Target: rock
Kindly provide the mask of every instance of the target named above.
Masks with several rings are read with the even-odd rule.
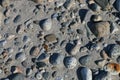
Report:
[[[106,65],[106,60],[102,60],[104,59],[95,61],[98,66],[103,67],[104,67],[105,63]]]
[[[24,26],[20,25],[18,25],[16,29],[16,33],[20,34],[24,32],[25,29]]]
[[[23,36],[23,42],[26,43],[30,42],[31,39],[27,36],[25,36],[27,35]]]
[[[109,8],[109,2],[110,4],[109,0],[94,0],[102,9],[103,10],[108,10]]]
[[[37,68],[40,69],[38,68],[43,68],[47,66],[46,63],[42,62],[36,62]]]
[[[5,19],[4,20],[4,24],[6,25],[10,23],[10,18],[9,17]]]
[[[95,3],[93,3],[89,5],[89,7],[92,11],[96,12],[100,12],[101,11],[101,7]]]
[[[79,39],[76,44],[71,50],[69,54],[72,55],[76,55],[79,51],[81,45],[81,41]]]
[[[109,31],[113,34],[117,32],[118,31],[119,31],[118,27],[116,23],[112,22],[111,25],[111,31]]]
[[[103,50],[103,52],[102,50],[100,54],[102,58],[106,60],[109,59],[109,58],[106,52]]]
[[[17,15],[14,19],[13,22],[16,23],[20,22],[21,20],[21,15]]]
[[[4,47],[7,42],[6,40],[1,40],[0,43],[0,47]]]
[[[102,21],[102,17],[99,15],[92,15],[91,17],[91,21],[95,22]]]
[[[52,73],[52,77],[55,78],[57,75],[57,71],[55,71]]]
[[[99,74],[96,75],[94,79],[95,80],[112,80],[111,77],[111,76],[108,72],[104,71],[100,71]]]
[[[84,55],[86,56],[82,56],[79,60],[80,64],[85,65],[85,66],[89,65],[89,61],[93,58],[89,55]]]
[[[67,1],[63,4],[65,8],[69,10],[69,9],[75,5],[75,4],[74,0],[65,0]]]
[[[0,26],[2,23],[3,17],[3,13],[1,11],[0,13]]]
[[[21,62],[25,61],[27,57],[26,57],[25,53],[21,52],[20,52],[16,54],[15,59]]]
[[[46,53],[42,53],[37,59],[37,61],[41,61],[48,62],[49,60],[49,55]]]
[[[116,62],[120,64],[120,56],[119,56],[116,61],[118,61]]]
[[[56,37],[56,35],[54,34],[49,34],[45,36],[44,39],[49,42],[57,42]]]
[[[17,74],[13,74],[10,76],[10,80],[25,80],[25,79],[24,75],[20,73],[15,73]]]
[[[120,11],[120,0],[115,0],[114,4],[114,8],[115,7],[117,11]]]
[[[109,63],[104,66],[104,70],[107,71],[112,75],[118,75],[120,72],[120,64],[114,63]]]
[[[41,21],[40,20],[40,25],[43,30],[46,31],[47,31],[51,30],[52,26],[52,20],[50,19],[45,19]]]
[[[44,0],[31,0],[39,4],[41,4],[43,1]]]
[[[13,73],[23,73],[22,68],[18,66],[14,66],[11,68],[12,72]]]
[[[85,67],[81,69],[81,72],[80,70],[82,80],[92,80],[92,71],[88,68]]]
[[[40,53],[40,49],[36,46],[33,46],[30,51],[30,55],[32,56],[36,56]]]
[[[99,22],[93,23],[93,26],[91,28],[92,33],[97,37],[104,37],[110,34],[110,26],[109,22],[105,21],[103,21]]]
[[[64,56],[62,54],[58,53],[53,53],[50,57],[49,61],[50,61],[51,64],[55,65],[59,65],[63,64],[63,62]]]
[[[42,75],[41,72],[37,72],[35,76],[37,78],[35,79],[41,80],[42,79]]]
[[[33,72],[34,71],[30,68],[27,68],[26,71],[26,76],[30,76]]]
[[[49,80],[48,79],[50,75],[50,73],[48,72],[44,72],[42,75],[45,80]]]
[[[2,7],[8,7],[10,3],[10,0],[2,0],[2,4],[1,2]]]
[[[75,57],[69,56],[67,57],[65,57],[64,62],[65,67],[69,69],[72,69],[76,67],[77,65],[77,59]]]
[[[111,47],[111,48],[109,52],[109,56],[114,59],[116,59],[119,55],[120,57],[120,46],[116,44],[112,46]]]

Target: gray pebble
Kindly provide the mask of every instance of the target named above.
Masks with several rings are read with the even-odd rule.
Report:
[[[84,55],[86,56],[82,56],[79,60],[79,61],[81,64],[86,66],[89,65],[89,61],[92,59],[90,55]]]
[[[60,65],[64,63],[63,62],[64,56],[59,53],[53,53],[53,55],[51,55],[49,60],[51,64],[55,65],[59,65],[60,63]]]
[[[25,78],[23,74],[18,73],[16,74],[10,75],[12,76],[10,80],[25,80]]]
[[[1,40],[0,42],[0,46],[3,47],[4,47],[7,42],[6,40]]]
[[[18,53],[17,53],[15,57],[16,59],[17,60],[21,62],[25,61],[27,57],[26,57],[25,53],[21,52],[20,52]]]
[[[42,75],[45,80],[48,80],[50,75],[50,73],[48,72],[44,72]]]
[[[64,62],[65,67],[69,69],[72,69],[76,67],[77,65],[77,59],[75,57],[69,56],[67,57],[65,57]]]
[[[26,71],[26,75],[29,76],[31,75],[33,71],[32,70],[31,68],[27,68]]]
[[[31,39],[27,36],[25,36],[27,35],[23,36],[23,41],[24,43],[28,43]]]
[[[20,22],[21,20],[21,15],[17,15],[14,19],[13,22],[16,23]]]

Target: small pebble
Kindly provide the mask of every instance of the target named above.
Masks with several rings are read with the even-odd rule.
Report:
[[[38,80],[42,79],[42,74],[39,72],[37,72],[35,76],[37,80],[38,78]]]
[[[20,22],[21,20],[21,15],[17,15],[14,19],[13,22],[16,23]]]
[[[54,34],[49,34],[44,37],[46,41],[51,42],[57,42],[56,37],[56,35]]]
[[[33,46],[30,51],[30,55],[33,56],[37,56],[39,54],[40,50],[37,46]]]
[[[85,55],[85,56],[80,57],[79,61],[81,64],[86,66],[89,65],[89,61],[93,58],[89,55]]]
[[[25,61],[27,57],[26,57],[25,53],[21,52],[20,52],[18,53],[17,53],[15,57],[16,59],[17,60],[21,62]]]

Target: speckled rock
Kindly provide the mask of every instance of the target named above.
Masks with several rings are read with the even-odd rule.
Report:
[[[51,55],[49,60],[51,64],[56,65],[64,64],[63,63],[64,56],[62,54],[58,53],[53,53],[53,55]]]
[[[81,69],[81,76],[82,80],[92,80],[92,71],[88,68],[85,67]]]
[[[40,20],[40,24],[41,28],[45,31],[49,31],[52,27],[52,20],[50,19],[45,19],[41,21]]]
[[[112,46],[111,47],[111,48],[109,52],[109,56],[112,58],[116,59],[119,55],[120,57],[120,46],[116,44]]]
[[[85,56],[80,57],[79,61],[80,63],[81,64],[86,66],[89,65],[89,61],[93,58],[89,55],[85,55]]]
[[[120,72],[120,64],[114,63],[109,63],[104,66],[104,70],[107,71],[112,75],[118,75]]]
[[[65,67],[69,69],[74,69],[77,65],[77,59],[75,57],[69,56],[67,57],[65,57],[64,62]]]
[[[25,61],[27,58],[25,54],[26,53],[20,52],[16,54],[15,59],[21,62]]]
[[[91,28],[92,33],[97,37],[104,37],[110,34],[110,26],[109,22],[105,21],[100,21],[102,22],[93,23],[92,27]]]
[[[11,76],[10,80],[25,80],[25,78],[23,74],[18,73],[11,75]]]

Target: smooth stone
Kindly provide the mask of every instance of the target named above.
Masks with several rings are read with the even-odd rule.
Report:
[[[109,0],[94,0],[102,9],[103,10],[108,10],[109,2]]]
[[[91,28],[90,29],[95,36],[98,37],[104,37],[110,34],[110,26],[109,22],[105,21],[103,21],[99,22],[93,23]]]
[[[36,62],[37,68],[42,68],[47,66],[46,63],[42,62]]]
[[[37,59],[37,61],[45,61],[49,59],[49,55],[46,53],[42,53]]]
[[[69,56],[67,57],[65,57],[64,60],[64,64],[66,68],[70,69],[74,69],[77,65],[77,59],[75,57]]]
[[[2,0],[1,3],[2,1],[1,5],[2,3],[2,7],[8,7],[10,4],[10,0]]]
[[[42,75],[45,80],[47,80],[49,78],[50,74],[49,72],[44,72]]]
[[[17,15],[14,19],[13,22],[16,23],[20,22],[21,20],[21,15]]]
[[[26,43],[30,42],[31,39],[27,36],[25,35],[23,38],[23,42]]]
[[[32,70],[31,68],[27,68],[26,71],[26,75],[29,76],[31,75],[33,71]]]
[[[52,28],[52,20],[50,19],[45,19],[41,21],[40,20],[40,25],[43,30],[48,31]]]
[[[52,73],[52,77],[55,78],[57,75],[57,71],[55,71]]]
[[[33,46],[30,50],[30,55],[33,56],[37,56],[39,54],[40,50],[37,46]]]
[[[67,9],[69,9],[74,6],[75,3],[74,0],[66,0],[66,2],[62,5]]]
[[[117,11],[120,11],[120,0],[116,0],[114,3],[114,7],[115,7]]]
[[[0,46],[3,47],[4,47],[7,42],[6,40],[1,40],[0,42]]]
[[[37,72],[35,75],[36,79],[41,80],[42,79],[42,75],[41,72]]]
[[[102,21],[102,17],[99,15],[92,15],[91,17],[91,21],[95,22]]]
[[[5,20],[4,18],[4,22],[5,26],[7,24],[9,24],[10,18],[6,18]]]
[[[52,65],[59,65],[63,64],[63,62],[64,56],[62,54],[58,53],[53,53],[50,57],[50,59],[49,60]]]
[[[107,72],[105,71],[101,71],[95,76],[94,80],[112,80],[110,74]]]
[[[79,61],[80,63],[81,64],[86,66],[89,65],[90,62],[89,61],[93,58],[89,55],[85,55],[85,56],[80,57]]]
[[[54,34],[49,34],[45,36],[44,39],[49,42],[57,42],[56,37],[56,35]]]
[[[120,56],[119,56],[116,61],[118,61],[116,62],[120,64]]]
[[[27,57],[26,57],[25,53],[21,52],[20,52],[16,54],[15,59],[21,62],[25,61]]]
[[[96,64],[101,67],[104,67],[105,63],[106,65],[106,60],[102,60],[104,59],[95,61]]]
[[[25,28],[23,27],[25,26],[19,25],[18,25],[16,29],[16,33],[20,34],[23,33]]]
[[[25,80],[25,79],[24,75],[20,73],[15,73],[17,74],[12,74],[9,79],[12,80]]]
[[[83,67],[85,68],[82,68],[80,72],[81,72],[81,76],[82,80],[92,80],[92,72],[89,68]]]
[[[111,25],[111,31],[109,31],[113,34],[117,32],[118,31],[119,31],[118,25],[116,23],[112,22]]]
[[[109,56],[114,59],[116,59],[119,55],[120,57],[120,45],[114,44],[116,45],[111,46],[111,48],[109,52]]]
[[[95,12],[100,12],[101,11],[101,7],[97,4],[95,3],[93,3],[89,5],[90,9]]]

